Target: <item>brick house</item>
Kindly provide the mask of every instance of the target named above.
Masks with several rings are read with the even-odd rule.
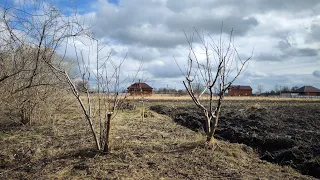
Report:
[[[232,87],[231,85],[228,89],[228,95],[231,96],[252,96],[252,88],[250,86],[234,85]]]
[[[294,93],[298,93],[299,95],[310,96],[320,96],[320,91],[319,89],[312,86],[304,86],[300,88],[293,91],[291,92]]]
[[[141,90],[143,95],[151,96],[152,94],[153,88],[147,84],[145,83],[141,83],[140,81],[131,85],[127,88],[128,93],[130,93],[130,95],[141,95]]]

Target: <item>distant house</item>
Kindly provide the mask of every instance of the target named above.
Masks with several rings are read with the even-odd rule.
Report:
[[[136,82],[138,83],[135,83],[131,85],[127,88],[129,94],[130,92],[130,95],[139,95],[144,94],[142,95],[147,95],[151,96],[152,94],[153,88],[148,85],[148,84],[140,82]]]
[[[300,93],[294,93],[291,91],[280,91],[280,96],[287,97],[296,96]]]
[[[319,89],[312,86],[304,86],[300,88],[293,91],[291,92],[294,93],[295,93],[299,95],[310,96],[320,96],[320,91]]]
[[[228,89],[228,95],[231,96],[252,96],[252,88],[250,86],[234,85],[235,86],[230,86]]]

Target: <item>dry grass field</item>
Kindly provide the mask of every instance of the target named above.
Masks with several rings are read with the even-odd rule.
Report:
[[[272,96],[268,97],[262,96],[225,96],[224,99],[227,100],[237,100],[256,101],[302,101],[319,101],[319,98],[292,98],[284,97]],[[186,95],[179,96],[168,94],[155,94],[151,96],[147,96],[143,97],[145,100],[152,101],[187,101],[192,100],[190,96]],[[133,99],[141,99],[141,97],[139,96],[128,96],[128,99],[132,100]],[[209,96],[205,94],[204,94],[201,99],[204,100],[209,100]]]
[[[82,116],[76,104],[64,110],[63,114],[57,115],[55,120],[47,124],[32,126],[22,126],[1,124],[0,129],[0,179],[314,179],[309,176],[302,175],[290,167],[277,165],[259,159],[259,155],[256,150],[246,145],[224,141],[218,141],[218,146],[214,151],[205,149],[203,135],[199,132],[193,131],[176,123],[166,115],[161,115],[151,111],[147,111],[148,116],[142,121],[139,109],[131,111],[121,111],[113,121],[112,134],[112,151],[108,154],[102,154],[94,151],[94,145],[88,125]],[[158,98],[163,103],[164,99],[152,95],[146,106],[157,104],[157,102],[151,102],[152,98]],[[171,105],[171,101],[165,104]]]

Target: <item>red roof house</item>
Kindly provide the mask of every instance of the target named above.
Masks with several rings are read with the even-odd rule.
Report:
[[[228,89],[228,95],[231,96],[252,96],[252,88],[250,86],[234,85],[232,87],[231,85]]]
[[[148,96],[152,95],[153,88],[149,86],[149,85],[145,83],[144,83],[139,82],[135,83],[131,85],[127,88],[129,94],[130,92],[130,95],[142,95],[140,94],[146,95],[150,95]]]
[[[294,93],[299,93],[299,95],[312,96],[320,96],[320,91],[319,89],[312,86],[304,86],[300,88],[293,91],[291,92]]]

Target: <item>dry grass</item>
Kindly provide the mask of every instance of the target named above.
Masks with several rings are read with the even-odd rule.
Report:
[[[262,96],[225,96],[224,99],[227,100],[238,100],[259,101],[263,100],[264,101],[320,101],[320,99],[314,98],[289,98],[272,96],[268,97]],[[167,94],[154,94],[151,96],[145,96],[144,99],[154,101],[185,101],[192,100],[190,96],[186,95],[182,96],[178,96]],[[134,99],[138,99],[141,97],[139,96],[134,96],[136,97],[130,96],[127,98],[131,100]],[[203,95],[202,98],[204,100],[209,100],[209,96],[207,95]]]
[[[21,178],[32,179],[313,179],[301,175],[291,168],[278,166],[259,159],[257,153],[251,148],[245,145],[218,141],[218,146],[214,151],[205,149],[203,136],[174,123],[170,118],[155,113],[141,121],[139,110],[120,112],[113,122],[112,135],[112,152],[108,154],[100,154],[93,149],[94,145],[87,123],[74,107],[65,110],[64,114],[58,117],[53,124],[34,127],[11,127],[3,130],[0,134],[0,179],[17,179]]]

